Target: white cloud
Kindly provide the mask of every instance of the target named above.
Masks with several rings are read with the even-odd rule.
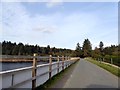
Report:
[[[38,31],[45,33],[52,33],[56,31],[56,27],[52,26],[54,27],[50,26],[46,27],[48,26],[42,26],[40,27],[33,28],[33,30]]]
[[[46,2],[53,1],[57,2],[62,1],[60,0],[0,0],[3,2]],[[119,2],[119,0],[62,0],[64,2]]]
[[[55,45],[56,42],[59,46],[61,42],[64,45],[69,42],[71,38],[75,39],[79,34],[78,31],[76,30],[81,30],[81,32],[83,32],[86,30],[82,31],[82,30],[85,26],[86,25],[82,24],[84,20],[84,18],[83,20],[84,15],[81,16],[81,13],[77,14],[65,15],[60,14],[62,13],[55,13],[48,15],[35,15],[34,17],[30,17],[30,16],[26,9],[19,3],[4,3],[3,8],[3,39],[8,40],[20,41],[23,40],[23,42],[37,42],[35,43],[39,42],[34,40],[34,39],[39,38],[40,42],[44,44],[49,43]],[[51,33],[52,35],[52,36],[49,34],[45,35],[45,33]],[[89,30],[86,28],[87,31],[86,32]],[[61,36],[62,34],[62,38]],[[44,40],[43,38],[44,36]],[[63,39],[64,37],[64,41]],[[59,40],[59,44],[58,42]],[[82,33],[80,34],[81,35]]]
[[[50,20],[49,17],[44,16],[40,15],[34,17],[30,17],[30,16],[26,9],[19,3],[4,3],[3,6],[3,14],[2,12],[3,17],[2,15],[3,21],[2,20],[3,24],[3,35],[7,36],[8,34],[12,36],[14,33],[14,35],[18,34],[18,36],[25,35],[31,31],[39,28],[39,29],[39,31],[46,33],[50,33],[48,32],[53,33],[51,32],[55,31],[55,27],[56,26],[52,25],[51,21],[48,20]],[[42,30],[40,30],[41,28],[45,28]]]
[[[1,40],[2,32],[2,16],[0,16],[0,38]],[[0,2],[0,15],[2,15],[2,4]]]
[[[5,35],[6,37],[7,34],[12,35],[18,34],[19,36],[22,35],[22,32],[27,33],[26,31],[28,31],[31,27],[30,18],[29,20],[29,15],[26,11],[24,7],[22,7],[20,3],[4,3],[3,6],[2,10],[3,8],[2,18],[4,19],[2,20],[3,24],[3,35]]]
[[[42,2],[47,0],[0,0],[3,2]]]
[[[84,12],[73,12],[70,14],[60,13],[56,12],[44,15],[40,14],[36,15],[33,17],[30,16],[29,11],[24,8],[21,3],[4,3],[3,6],[3,22],[3,39],[7,40],[20,41],[24,43],[38,44],[43,45],[47,45],[49,44],[56,47],[68,47],[74,49],[77,42],[81,42],[80,43],[82,47],[83,40],[87,38],[91,38],[89,39],[94,42],[91,42],[96,45],[95,43],[98,43],[98,40],[104,39],[106,38],[106,40],[103,40],[107,43],[111,43],[109,42],[105,41],[107,40],[111,40],[109,39],[104,36],[109,35],[108,31],[104,31],[106,29],[105,28],[100,27],[105,25],[101,24],[105,21],[104,20],[97,16],[97,14],[93,12],[88,12],[90,13]],[[110,31],[114,33],[114,30]],[[101,33],[103,30],[104,32],[103,34]],[[110,28],[108,27],[106,30],[107,30]],[[111,37],[114,38],[115,38],[115,36]]]
[[[61,5],[63,4],[63,0],[49,0],[46,4],[47,7],[50,8]]]

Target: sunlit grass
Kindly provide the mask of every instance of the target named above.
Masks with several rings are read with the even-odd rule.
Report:
[[[86,58],[86,60],[87,60],[105,69],[115,75],[119,77],[120,77],[120,69],[117,68],[110,65],[99,62],[91,58]]]

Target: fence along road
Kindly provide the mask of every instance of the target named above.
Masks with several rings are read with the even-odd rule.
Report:
[[[94,64],[91,63],[83,59],[82,59],[79,61],[78,62],[73,71],[69,79],[66,81],[64,86],[62,87],[65,88],[118,88],[118,77],[103,69]],[[55,88],[59,88],[61,87],[57,87]]]
[[[79,57],[73,58],[73,59],[69,57],[63,57],[65,56],[59,57],[60,56],[56,57],[52,57],[51,55],[48,57],[44,57],[36,56],[35,53],[33,57],[17,56],[14,57],[16,58],[31,58],[29,59],[33,58],[33,66],[29,67],[26,67],[12,70],[4,71],[0,72],[0,83],[2,83],[0,87],[0,89],[5,88],[32,88],[34,90],[35,88],[36,87],[42,84],[52,77],[53,76],[63,70],[76,61],[80,59]],[[49,63],[47,64],[37,65],[37,59],[45,59],[49,60]],[[56,62],[52,62],[53,59],[55,59],[58,61]],[[10,58],[13,56],[9,56]],[[7,58],[6,56],[5,58]]]

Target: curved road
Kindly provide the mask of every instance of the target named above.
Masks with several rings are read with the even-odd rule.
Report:
[[[80,61],[77,62],[76,66],[74,67],[73,72],[70,74],[69,78],[68,77],[66,81],[64,80],[65,82],[60,82],[58,83],[59,85],[55,85],[54,88],[118,88],[118,77],[115,76],[116,76],[107,71],[99,67],[97,65],[91,63],[83,59],[81,59]],[[64,85],[62,87],[59,87],[60,86],[60,83],[63,84],[64,83]],[[66,75],[62,77],[65,78]],[[63,81],[62,79],[61,81]],[[58,87],[55,87],[58,86]]]

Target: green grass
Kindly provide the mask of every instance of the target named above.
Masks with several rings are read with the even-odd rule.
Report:
[[[74,63],[67,68],[57,74],[50,79],[48,80],[43,84],[37,87],[36,90],[47,90],[45,89],[50,88],[50,86],[54,85],[57,81],[61,79],[64,74],[71,68],[72,68],[72,65],[73,67],[76,63],[77,62]]]
[[[120,69],[117,68],[110,65],[109,65],[102,63],[99,62],[91,58],[86,58],[86,60],[87,60],[105,69],[115,75],[119,77],[120,77]]]

